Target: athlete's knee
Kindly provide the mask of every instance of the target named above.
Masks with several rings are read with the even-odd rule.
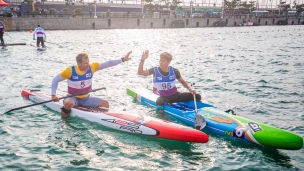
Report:
[[[106,100],[101,100],[98,106],[105,107],[105,108],[109,108],[109,102]]]
[[[202,99],[200,94],[195,94],[196,99],[197,101],[201,101]]]
[[[74,107],[76,105],[74,100],[72,98],[68,98],[66,99],[65,99],[63,103],[64,103],[64,107],[69,110],[70,109]]]
[[[72,109],[75,105],[75,103],[73,99],[69,98],[68,98],[64,100],[63,104],[64,104],[62,108],[61,109],[60,107],[61,111],[62,118],[67,118],[69,117],[71,112],[71,107]]]
[[[163,98],[159,97],[158,97],[156,101],[156,105],[159,106],[163,106],[165,102]]]

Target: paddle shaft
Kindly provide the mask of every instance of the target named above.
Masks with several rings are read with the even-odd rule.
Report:
[[[9,112],[14,111],[16,110],[25,108],[38,105],[43,104],[54,101],[52,100],[47,100],[49,101],[45,101],[29,105],[25,106],[23,106],[16,108],[10,110],[5,112],[4,114]],[[96,91],[105,89],[107,88],[103,87],[101,88],[95,89],[87,92],[75,94],[63,97],[58,98],[60,101],[60,99],[64,99],[70,97],[72,97],[85,94],[92,92],[96,92]]]
[[[194,93],[193,94],[194,104],[195,110],[196,116],[197,114],[197,110],[196,97]]]
[[[45,41],[45,42],[58,45],[60,44],[49,42],[50,41]]]
[[[195,94],[193,93],[194,104],[195,110],[196,115],[197,115],[197,111],[196,98]],[[196,84],[194,83],[190,85],[192,86],[190,87],[192,87]]]
[[[5,34],[11,38],[13,37],[9,36],[6,32],[4,32]]]

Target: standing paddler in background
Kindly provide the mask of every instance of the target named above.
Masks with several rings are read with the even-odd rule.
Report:
[[[44,29],[40,27],[40,26],[39,24],[37,28],[35,28],[33,36],[33,39],[34,41],[36,36],[37,38],[36,46],[39,47],[40,42],[42,46],[44,49],[45,47],[44,41],[46,40],[46,36],[45,31]]]
[[[56,96],[56,92],[59,82],[67,79],[68,89],[68,94],[72,95],[74,94],[87,93],[82,95],[69,97],[64,100],[63,105],[64,105],[61,109],[61,115],[63,119],[68,118],[70,115],[71,110],[74,106],[93,107],[93,108],[100,107],[109,108],[109,102],[101,98],[91,97],[87,92],[92,90],[92,83],[93,75],[96,71],[111,67],[122,63],[131,59],[130,55],[133,51],[129,51],[126,56],[119,59],[106,61],[107,62],[99,63],[97,62],[89,63],[89,58],[87,53],[81,53],[76,56],[76,60],[77,64],[73,66],[68,67],[59,74],[53,78],[51,91],[52,97],[51,97],[54,102],[59,101],[58,97]]]
[[[172,59],[172,54],[168,53],[169,52],[164,52],[160,54],[159,66],[153,67],[148,70],[143,70],[144,62],[149,56],[149,51],[147,50],[143,52],[138,68],[138,75],[146,76],[153,75],[153,93],[159,95],[156,101],[156,105],[157,105],[156,109],[159,113],[164,114],[164,108],[163,106],[165,102],[169,103],[182,102],[193,100],[193,94],[195,94],[196,100],[201,101],[201,95],[197,94],[195,90],[191,88],[188,84],[182,77],[179,70],[171,66],[169,66]],[[189,92],[178,92],[175,81],[178,80],[185,88],[189,90]]]
[[[3,37],[5,30],[5,26],[3,22],[2,22],[0,18],[0,36],[1,44],[5,44],[4,41]]]

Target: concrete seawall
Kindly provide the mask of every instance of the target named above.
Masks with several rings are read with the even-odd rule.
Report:
[[[242,22],[243,18],[178,18],[159,18],[155,19],[151,18],[96,18],[85,18],[81,15],[74,18],[72,17],[61,18],[57,17],[24,17],[2,18],[2,20],[6,26],[6,30],[9,31],[30,30],[35,28],[39,23],[45,30],[78,30],[101,29],[139,29],[162,28],[188,28],[207,27],[211,27],[220,26],[224,24],[228,27],[232,27],[236,26]],[[258,24],[262,26],[283,25],[299,25],[304,24],[304,18],[288,18],[287,20],[284,18],[251,18],[250,21]]]

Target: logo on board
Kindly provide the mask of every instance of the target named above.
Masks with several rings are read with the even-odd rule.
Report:
[[[259,124],[253,122],[249,122],[248,125],[250,129],[254,132],[257,132],[262,130],[262,129],[259,125]]]
[[[233,132],[233,136],[239,138],[244,139],[246,131],[246,128],[242,127],[240,127],[236,128]]]

